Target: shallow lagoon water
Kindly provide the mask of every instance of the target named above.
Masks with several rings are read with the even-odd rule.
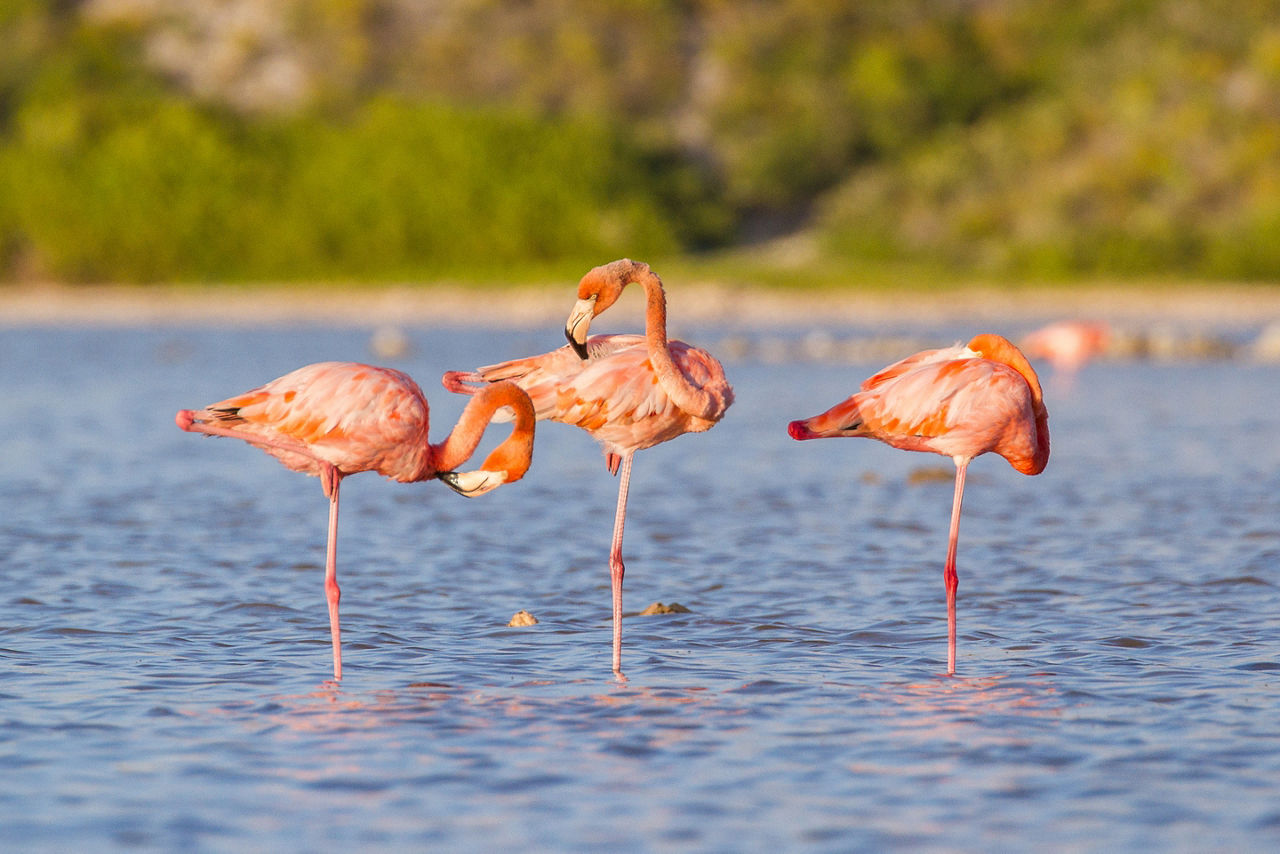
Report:
[[[1044,475],[1028,479],[990,455],[971,467],[961,531],[958,676],[946,679],[942,568],[951,495],[947,460],[858,440],[793,443],[785,423],[826,409],[878,366],[725,359],[738,401],[720,426],[637,455],[626,538],[626,611],[675,600],[692,612],[625,620],[623,684],[610,674],[607,554],[616,486],[590,438],[563,425],[540,425],[533,471],[523,482],[468,502],[436,483],[401,485],[367,474],[345,481],[340,549],[345,680],[332,686],[322,579],[326,505],[319,486],[247,446],[180,433],[171,416],[321,359],[371,360],[368,329],[8,329],[0,332],[0,507],[0,827],[13,850],[497,850],[934,850],[1183,851],[1264,849],[1280,843],[1280,367],[1236,361],[1094,363],[1070,385],[1046,376],[1054,454]],[[553,332],[411,328],[412,353],[390,362],[417,377],[432,404],[434,439],[447,433],[464,402],[439,388],[439,373],[557,346]],[[945,345],[979,330],[911,330]],[[723,329],[681,331],[714,349]],[[528,629],[505,625],[523,607],[541,621]]]

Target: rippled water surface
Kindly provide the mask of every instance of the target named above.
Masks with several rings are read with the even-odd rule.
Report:
[[[1095,363],[1071,384],[1047,382],[1054,454],[1044,475],[1028,479],[994,456],[972,466],[961,533],[958,676],[946,679],[942,567],[951,496],[950,461],[858,440],[793,443],[785,422],[826,409],[879,364],[774,363],[749,355],[724,360],[739,399],[722,425],[637,455],[626,539],[626,610],[679,601],[691,613],[625,619],[623,684],[610,674],[607,554],[616,486],[589,437],[563,425],[540,425],[534,467],[525,481],[469,502],[436,483],[401,485],[367,474],[345,482],[340,557],[345,655],[342,687],[332,687],[322,582],[326,504],[319,485],[240,443],[185,435],[172,425],[176,408],[206,404],[317,359],[369,359],[369,330],[7,330],[0,331],[0,828],[13,850],[492,850],[520,846],[535,850],[1263,850],[1280,844],[1280,368],[1239,361]],[[438,441],[462,407],[438,386],[440,372],[556,347],[556,332],[410,329],[411,354],[388,362],[417,376],[430,398]],[[921,330],[944,345],[978,330]],[[522,607],[541,622],[518,630],[505,624]],[[682,330],[714,348],[724,331]]]

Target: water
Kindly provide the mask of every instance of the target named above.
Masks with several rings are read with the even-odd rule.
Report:
[[[176,408],[204,404],[321,358],[369,360],[369,330],[15,329],[0,331],[0,556],[0,826],[10,850],[499,850],[927,850],[1188,851],[1274,848],[1280,841],[1280,517],[1279,368],[1238,361],[1091,364],[1071,388],[1049,382],[1053,456],[1044,475],[1028,479],[992,456],[972,466],[961,533],[958,677],[946,679],[942,570],[951,480],[911,477],[949,462],[860,440],[790,441],[786,421],[826,409],[878,366],[726,360],[739,399],[723,424],[637,456],[626,544],[628,612],[658,600],[685,604],[692,613],[625,619],[623,685],[610,674],[607,555],[616,485],[588,436],[558,424],[540,428],[534,467],[524,482],[468,502],[436,483],[402,485],[364,474],[344,484],[341,554],[346,679],[333,688],[321,581],[326,511],[319,485],[240,443],[184,435],[171,422]],[[419,378],[433,404],[433,437],[444,436],[463,403],[438,388],[440,372],[556,346],[556,333],[413,329],[413,354],[392,363]],[[505,627],[521,607],[541,620],[530,629]],[[715,345],[719,330],[685,330],[688,338]],[[959,333],[923,330],[949,344]]]

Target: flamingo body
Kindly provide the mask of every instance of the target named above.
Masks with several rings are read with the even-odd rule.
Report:
[[[620,475],[610,560],[613,607],[613,671],[621,677],[621,593],[624,570],[621,547],[633,454],[686,433],[707,431],[722,418],[733,401],[733,391],[718,360],[704,350],[667,338],[665,293],[660,279],[647,264],[624,259],[590,270],[579,283],[578,301],[564,326],[569,345],[543,354],[484,367],[472,372],[448,372],[442,382],[451,391],[474,393],[477,386],[510,379],[531,397],[537,418],[562,422],[585,430],[602,444],[609,471]],[[623,334],[588,337],[590,322],[618,299],[624,287],[637,282],[644,288],[647,302],[645,335]]]
[[[241,439],[271,454],[292,470],[319,477],[330,506],[325,582],[329,610],[335,681],[341,679],[341,652],[338,608],[340,593],[336,578],[337,527],[340,483],[345,476],[371,470],[402,483],[438,478],[464,496],[475,496],[522,478],[530,465],[535,420],[529,397],[509,382],[491,386],[469,403],[447,440],[434,445],[428,443],[429,407],[421,389],[408,375],[394,369],[349,362],[323,362],[302,367],[262,386],[198,410],[179,410],[174,420],[185,431]],[[516,423],[511,435],[490,454],[478,471],[454,472],[471,456],[494,412],[502,408],[513,410]]]
[[[1048,458],[1047,420],[1043,430],[1035,430],[1037,405],[1043,408],[1037,379],[1034,391],[1025,374],[1007,362],[987,358],[967,345],[918,353],[887,367],[862,383],[862,390],[823,414],[789,424],[791,437],[801,440],[837,436],[873,438],[904,450],[927,451],[954,458],[973,458],[986,452],[996,452],[1023,474],[1039,474]]]
[[[874,438],[901,449],[933,452],[953,458],[957,471],[947,562],[944,571],[948,605],[948,675],[955,670],[955,597],[958,584],[955,556],[965,476],[971,459],[991,451],[1005,458],[1017,471],[1029,475],[1040,474],[1050,457],[1047,415],[1038,378],[1022,352],[1000,335],[979,335],[965,346],[923,351],[891,365],[864,381],[860,391],[821,414],[789,423],[788,432],[796,440],[843,436]]]
[[[434,476],[433,456],[427,440],[429,409],[424,393],[410,377],[394,369],[353,363],[325,362],[305,366],[250,391],[213,404],[194,414],[195,423],[220,426],[257,445],[293,470],[319,477],[327,464],[344,475],[371,470],[400,482],[416,482]]]
[[[529,394],[538,420],[552,420],[581,428],[601,443],[606,453],[621,456],[658,445],[684,433],[708,431],[718,421],[683,412],[664,391],[651,365],[646,337],[638,334],[595,335],[585,342],[589,356],[585,361],[568,345],[541,355],[480,368],[472,374],[447,374],[447,388],[462,390],[461,382],[514,381]],[[733,400],[720,363],[705,351],[678,340],[667,342],[672,359],[688,381],[703,388],[722,383],[728,400]]]

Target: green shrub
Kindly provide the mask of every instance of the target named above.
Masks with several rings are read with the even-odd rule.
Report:
[[[671,251],[676,242],[645,185],[641,164],[602,129],[450,107],[379,100],[363,106],[345,122],[311,116],[251,120],[230,118],[185,102],[158,98],[116,117],[89,123],[72,100],[34,107],[21,116],[19,139],[0,154],[0,173],[7,174],[11,212],[0,223],[46,275],[72,280],[412,278],[468,271],[490,273],[527,264],[596,259],[621,253],[654,254]]]
[[[823,202],[818,221],[825,246],[842,256],[922,260],[963,273],[1040,278],[1076,275],[1181,275],[1275,280],[1280,277],[1280,210],[1274,201],[1280,182],[1280,74],[1276,74],[1280,28],[1264,25],[1274,4],[1248,5],[1235,17],[1214,16],[1207,5],[1148,2],[1112,8],[1088,21],[1064,8],[1064,33],[1094,39],[1090,49],[1063,56],[1061,44],[1045,41],[1058,78],[1050,91],[931,135],[908,152],[861,168]]]
[[[714,249],[803,229],[815,231],[832,264],[922,265],[968,276],[1178,275],[1280,279],[1280,0],[1171,0],[899,0],[850,4],[813,0],[705,4],[624,0],[477,0],[444,16],[381,0],[344,0],[311,8],[299,0],[264,5],[256,33],[219,31],[182,4],[73,4],[10,0],[0,16],[0,274],[71,279],[404,279],[572,269],[610,257]],[[168,77],[150,63],[165,38],[188,39],[210,50],[170,51]],[[266,60],[281,61],[299,76],[281,90],[259,86]]]

